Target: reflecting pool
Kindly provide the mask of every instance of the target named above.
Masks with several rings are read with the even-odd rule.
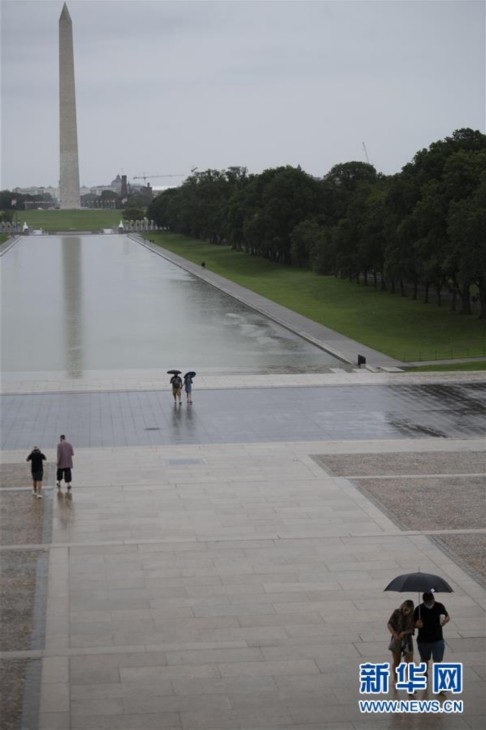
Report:
[[[150,371],[175,368],[214,373],[247,372],[320,372],[339,363],[333,357],[246,306],[125,236],[102,235],[25,237],[1,256],[1,365],[3,377],[9,379],[24,378],[40,372],[58,377],[80,378],[101,371]]]

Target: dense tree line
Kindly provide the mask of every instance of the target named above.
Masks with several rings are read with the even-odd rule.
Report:
[[[422,150],[398,174],[387,176],[378,173],[372,165],[361,162],[349,162],[335,166],[319,180],[298,168],[287,166],[267,170],[257,175],[249,175],[245,168],[234,167],[223,171],[209,170],[192,174],[180,187],[165,191],[152,202],[147,215],[163,228],[217,244],[226,244],[252,255],[259,255],[276,262],[310,268],[319,273],[343,277],[416,298],[420,295],[429,303],[432,291],[438,305],[446,297],[452,308],[466,314],[471,314],[471,298],[479,300],[480,318],[486,318],[486,135],[470,129],[462,129]]]
[[[5,213],[26,210],[33,207],[37,207],[37,205],[45,204],[54,207],[55,201],[49,193],[40,193],[35,195],[22,193],[8,190],[0,190],[0,212]],[[10,216],[5,216],[3,217],[7,218]]]

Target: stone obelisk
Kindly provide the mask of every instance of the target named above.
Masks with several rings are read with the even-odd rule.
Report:
[[[77,131],[73,42],[72,21],[66,3],[64,3],[59,22],[59,100],[60,122],[60,171],[59,200],[61,209],[80,209],[80,194]]]

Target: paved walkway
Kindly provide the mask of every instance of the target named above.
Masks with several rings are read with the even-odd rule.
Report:
[[[484,450],[483,421],[470,422],[484,395],[484,385],[473,375],[443,377],[433,388],[430,375],[389,374],[392,384],[363,384],[363,373],[347,373],[348,386],[290,387],[272,377],[267,390],[243,378],[239,388],[200,389],[193,407],[194,431],[190,431],[190,407],[173,407],[168,393],[144,391],[40,394],[7,396],[5,440],[13,437],[16,426],[40,428],[46,440],[62,422],[77,423],[74,494],[71,500],[47,488],[45,510],[53,502],[52,543],[44,547],[49,556],[44,648],[9,653],[7,657],[41,661],[40,702],[35,704],[35,681],[26,696],[32,725],[41,730],[128,730],[168,728],[177,730],[360,730],[365,728],[436,727],[458,730],[484,727],[485,591],[432,541],[437,532],[403,531],[360,492],[352,481],[322,469],[312,456],[330,454],[406,454],[412,472],[416,452],[449,453],[467,462],[467,454]],[[459,715],[360,715],[358,684],[359,663],[388,661],[386,619],[402,598],[382,590],[395,575],[418,569],[445,576],[456,592],[442,597],[453,619],[447,628],[447,660],[464,662],[464,712]],[[451,438],[410,438],[379,426],[378,412],[419,425],[431,417]],[[124,433],[126,438],[97,448],[81,434],[96,412],[111,421],[114,433]],[[147,429],[164,412],[165,432],[142,431],[132,418],[136,412]],[[322,419],[329,412],[342,414],[339,436]],[[297,441],[291,437],[293,427],[320,428],[318,441],[303,432]],[[19,463],[26,455],[17,449],[2,451],[4,463]],[[468,534],[468,530],[444,529],[448,536]],[[49,460],[55,458],[53,449],[45,449]],[[141,433],[157,440],[150,446]],[[468,421],[470,432],[459,433]],[[403,692],[388,697],[407,698]]]
[[[209,444],[77,449],[73,499],[47,491],[46,500],[54,500],[52,543],[48,546],[49,562],[45,647],[41,650],[11,653],[9,658],[43,659],[38,725],[41,730],[125,730],[170,728],[174,730],[324,730],[352,730],[401,727],[466,729],[484,727],[484,590],[421,532],[403,532],[346,479],[324,471],[311,456],[317,454],[408,454],[412,463],[416,452],[476,452],[485,446],[483,440],[405,439],[398,441],[359,441]],[[464,714],[437,717],[361,715],[358,708],[358,664],[388,661],[386,620],[402,598],[382,590],[395,575],[418,569],[445,576],[456,592],[442,597],[453,619],[447,628],[447,660],[464,662]],[[19,461],[19,452],[4,452],[4,461]]]
[[[486,435],[486,384],[473,378],[464,382],[443,381],[434,382],[398,376],[387,384],[372,384],[350,374],[346,385],[279,387],[280,376],[271,376],[272,387],[264,388],[265,378],[258,378],[259,386],[223,389],[197,388],[200,382],[196,376],[192,406],[184,403],[175,407],[166,382],[163,390],[34,393],[2,396],[3,426],[1,436],[1,449],[26,449],[35,444],[46,447],[57,442],[59,434],[66,432],[78,447],[156,445],[189,443],[196,444],[309,440],[391,439],[411,437],[463,438]]]
[[[356,730],[391,728],[478,730],[485,727],[485,592],[480,585],[433,541],[433,533],[402,529],[358,490],[352,479],[338,476],[315,460],[315,455],[381,455],[383,464],[399,453],[413,467],[415,453],[447,454],[467,465],[468,455],[484,450],[483,423],[468,420],[481,406],[484,389],[477,374],[433,377],[356,372],[331,375],[286,376],[197,381],[194,409],[196,429],[191,433],[187,405],[180,408],[185,437],[178,441],[170,396],[145,380],[132,389],[126,380],[99,378],[82,385],[85,392],[69,393],[69,383],[25,382],[9,386],[2,462],[17,464],[25,459],[32,418],[44,439],[48,459],[52,461],[60,424],[88,426],[96,396],[100,415],[109,412],[114,433],[132,433],[126,440],[94,445],[104,429],[85,437],[77,433],[73,493],[71,500],[48,487],[43,508],[53,507],[52,542],[43,546],[16,546],[17,550],[43,549],[49,556],[45,620],[43,648],[8,653],[8,658],[41,662],[38,701],[35,681],[26,688],[26,728],[42,730]],[[455,592],[441,597],[453,619],[446,629],[446,660],[464,663],[464,713],[447,715],[443,697],[438,704],[441,714],[368,715],[359,713],[359,663],[388,661],[386,621],[403,596],[382,591],[393,576],[418,569],[444,576]],[[429,438],[427,432],[394,430],[362,418],[363,413],[395,414],[446,431]],[[330,405],[349,430],[334,434],[332,420],[324,421]],[[166,440],[148,430],[157,441],[147,443],[140,430],[164,423]],[[295,419],[316,429],[292,438]],[[469,530],[443,526],[448,535],[464,536]],[[414,699],[436,697],[421,690]],[[135,412],[144,414],[145,421],[132,420]],[[244,425],[235,417],[237,403]],[[388,697],[407,699],[402,691]]]

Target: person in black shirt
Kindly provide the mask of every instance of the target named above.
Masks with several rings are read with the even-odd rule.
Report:
[[[31,461],[31,469],[33,484],[33,494],[39,499],[43,498],[41,493],[43,482],[43,461],[47,459],[37,446],[35,445],[25,461]]]
[[[450,621],[450,617],[443,604],[436,601],[433,592],[425,592],[422,597],[424,602],[415,609],[414,614],[415,626],[418,630],[417,644],[420,656],[422,662],[428,663],[432,657],[433,662],[442,662],[445,649],[442,627]]]

